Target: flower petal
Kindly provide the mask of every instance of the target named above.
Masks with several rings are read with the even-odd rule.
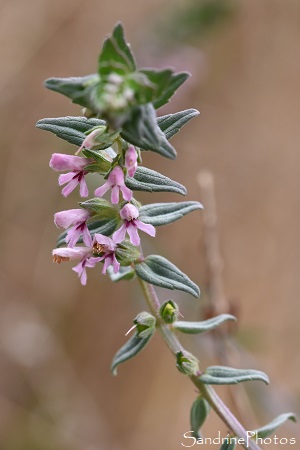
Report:
[[[140,244],[140,239],[138,233],[137,228],[134,224],[130,223],[129,224],[127,228],[127,231],[130,238],[131,243],[136,246]]]
[[[52,156],[49,164],[51,168],[57,171],[67,171],[82,170],[84,167],[93,162],[93,159],[89,158],[75,156],[71,155],[54,153]]]
[[[82,209],[73,209],[61,211],[55,213],[54,218],[54,222],[56,226],[62,228],[66,229],[73,225],[78,224],[82,222],[84,222],[89,218],[90,214],[90,212],[86,209],[80,208]]]
[[[94,195],[100,197],[101,197],[110,189],[111,185],[109,181],[108,181],[94,191]]]
[[[134,221],[137,227],[137,228],[153,237],[156,235],[156,230],[153,225],[149,224],[146,224],[141,221],[137,219]]]
[[[119,243],[124,241],[125,240],[126,232],[126,226],[125,224],[121,224],[123,225],[115,232],[114,232],[113,236],[113,240],[115,243]]]
[[[112,187],[111,198],[111,203],[114,204],[118,204],[119,202],[119,190],[120,190],[119,186],[116,185]]]

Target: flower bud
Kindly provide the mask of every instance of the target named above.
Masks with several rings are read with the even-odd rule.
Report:
[[[155,329],[156,321],[156,320],[154,316],[147,312],[142,312],[137,315],[137,316],[133,321],[136,326],[136,330],[138,337],[142,338],[146,338],[151,335],[152,335]]]
[[[121,266],[127,266],[134,262],[139,258],[140,258],[140,252],[138,247],[131,244],[129,240],[125,240],[120,245],[119,243],[116,249],[116,257],[119,262],[120,262]]]
[[[198,371],[199,373],[199,368],[198,361],[196,357],[190,353],[184,350],[176,353],[176,361],[177,359],[176,366],[179,371],[187,375],[191,376],[192,375],[196,375]]]
[[[160,314],[162,318],[167,324],[171,324],[175,322],[178,318],[179,314],[179,309],[177,304],[171,300],[168,300],[161,305],[160,310]]]
[[[110,219],[114,218],[118,219],[119,215],[117,211],[113,205],[105,199],[95,197],[84,202],[80,202],[80,206],[88,210],[93,213],[93,217],[95,218],[102,219]]]

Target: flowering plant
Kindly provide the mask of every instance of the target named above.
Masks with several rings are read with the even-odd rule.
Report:
[[[280,415],[269,424],[257,430],[248,433],[223,403],[211,385],[234,384],[250,380],[260,380],[268,384],[268,376],[259,370],[233,368],[225,366],[212,366],[203,371],[199,367],[198,359],[183,348],[177,337],[177,333],[200,334],[214,329],[226,321],[235,320],[235,316],[223,314],[201,322],[190,322],[178,320],[179,308],[172,299],[161,304],[153,286],[184,291],[198,298],[200,294],[198,286],[184,273],[167,259],[159,255],[143,256],[139,231],[155,237],[157,227],[171,223],[193,211],[202,209],[202,205],[195,201],[189,201],[141,205],[134,197],[134,191],[159,192],[165,191],[186,195],[186,188],[179,183],[149,168],[142,166],[142,151],[152,151],[170,159],[175,159],[177,153],[169,141],[190,119],[200,114],[194,109],[189,109],[172,114],[157,117],[156,110],[168,102],[175,92],[188,77],[187,73],[175,73],[171,70],[137,69],[131,49],[125,40],[122,24],[117,24],[111,36],[105,40],[99,56],[97,73],[80,78],[53,78],[46,80],[45,86],[70,98],[75,103],[84,107],[84,115],[79,117],[66,117],[42,119],[37,123],[37,127],[54,133],[59,137],[76,146],[75,155],[55,154],[51,158],[49,167],[59,172],[66,172],[59,175],[58,184],[63,187],[62,194],[66,197],[78,186],[81,198],[88,197],[89,193],[85,178],[92,172],[104,177],[104,183],[95,189],[93,198],[79,202],[80,208],[57,212],[54,217],[55,225],[65,230],[58,238],[57,246],[52,252],[54,262],[79,261],[73,269],[78,275],[83,286],[87,281],[87,269],[102,265],[102,274],[108,274],[112,281],[138,279],[142,287],[150,312],[142,312],[133,320],[135,333],[116,354],[112,363],[112,372],[116,375],[118,366],[139,353],[157,330],[161,332],[166,343],[175,356],[177,369],[187,376],[197,388],[197,395],[191,409],[191,431],[193,439],[198,439],[200,430],[212,407],[232,433],[222,444],[221,450],[234,449],[237,444],[253,450],[260,448],[254,438],[270,436],[286,419],[295,420],[295,416],[290,413]],[[110,190],[110,202],[102,197]]]

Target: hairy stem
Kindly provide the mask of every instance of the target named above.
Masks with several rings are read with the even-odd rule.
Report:
[[[219,417],[233,433],[237,437],[243,439],[243,443],[239,442],[246,450],[261,450],[259,446],[254,441],[250,439],[245,429],[223,402],[212,387],[201,382],[197,376],[193,375],[188,377],[189,378]],[[160,303],[153,286],[139,278],[140,283],[148,305],[151,312],[157,319],[157,327],[164,339],[168,347],[174,356],[175,354],[183,348],[171,327],[164,323],[159,314]]]

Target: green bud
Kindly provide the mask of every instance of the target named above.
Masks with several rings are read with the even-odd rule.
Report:
[[[142,338],[146,338],[153,334],[154,330],[155,330],[156,320],[154,316],[147,312],[142,312],[137,315],[137,316],[133,321],[136,326],[136,332],[138,337]]]
[[[195,375],[199,372],[199,368],[198,361],[196,357],[190,353],[184,350],[185,351],[180,351],[176,353],[176,361],[177,359],[176,366],[179,371],[187,375]]]
[[[133,245],[129,240],[126,240],[117,246],[115,254],[118,261],[121,265],[122,266],[127,266],[134,262],[139,258],[140,258],[140,251],[138,247]]]
[[[161,305],[160,310],[160,314],[162,318],[167,324],[171,324],[175,322],[178,318],[179,314],[179,309],[177,304],[171,300],[168,300]]]
[[[93,219],[115,219],[119,218],[119,214],[115,207],[109,202],[107,200],[100,198],[96,197],[88,200],[84,202],[79,202],[80,206],[91,211],[93,214]]]

